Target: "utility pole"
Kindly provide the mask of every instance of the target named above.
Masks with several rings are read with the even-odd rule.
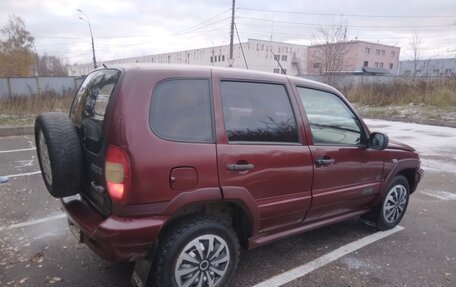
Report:
[[[228,62],[229,60],[229,67],[232,67],[233,65],[234,60],[233,55],[234,34],[234,28],[235,10],[235,0],[233,0],[232,3],[232,12],[231,23],[230,42],[230,56]]]
[[[90,23],[90,19],[89,18],[82,10],[78,9],[76,10],[79,12],[87,18],[88,19],[84,19],[84,18],[79,16],[79,20],[80,19],[88,24],[90,32],[91,38],[92,49],[93,57],[93,61],[94,69],[98,68],[97,67],[95,52],[94,44],[94,40]]]
[[[37,50],[35,44],[33,43],[34,48],[35,52],[36,70],[37,68],[36,75],[38,78],[40,73],[39,68],[39,60]]]

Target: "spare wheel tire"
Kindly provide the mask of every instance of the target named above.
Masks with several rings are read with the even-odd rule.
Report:
[[[80,141],[75,127],[69,118],[67,114],[55,112],[41,113],[36,119],[35,124],[35,139],[39,163],[41,169],[44,182],[49,192],[53,197],[60,198],[73,195],[79,193],[82,182],[83,168],[83,156]]]

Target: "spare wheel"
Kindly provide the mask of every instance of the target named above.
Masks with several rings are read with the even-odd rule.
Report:
[[[35,139],[38,157],[43,179],[47,189],[52,196],[58,198],[74,195],[79,193],[82,182],[83,168],[83,158],[80,140],[76,128],[70,120],[67,114],[57,112],[41,113],[36,119],[35,124]]]

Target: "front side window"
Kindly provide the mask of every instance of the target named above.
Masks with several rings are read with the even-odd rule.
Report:
[[[230,142],[270,142],[295,143],[299,142],[296,122],[288,96],[286,89],[283,85],[275,84],[226,81],[222,81],[221,86],[221,94],[223,111],[223,115],[227,137]]]
[[[150,124],[153,131],[160,137],[167,140],[191,142],[213,142],[212,116],[210,88],[209,80],[203,79],[178,79],[174,80],[169,80],[159,83],[155,88],[151,104],[150,117]]]
[[[330,93],[312,89],[298,87],[299,96],[305,110],[310,126],[314,145],[360,145],[365,141],[362,127],[359,121],[353,113],[343,101],[337,96]]]

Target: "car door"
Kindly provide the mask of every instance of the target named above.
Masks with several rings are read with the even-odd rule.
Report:
[[[310,206],[311,200],[312,163],[309,148],[301,143],[299,130],[304,131],[301,123],[297,124],[293,106],[288,94],[289,86],[287,82],[275,83],[220,79],[215,73],[214,80],[214,85],[217,107],[224,117],[218,118],[217,145],[218,168],[221,187],[225,197],[230,193],[238,192],[243,196],[249,196],[254,202],[255,207],[259,212],[259,225],[258,232],[266,232],[289,225],[301,223],[306,212]]]
[[[343,215],[352,212],[359,212],[365,209],[370,201],[376,196],[379,191],[383,169],[383,161],[379,151],[366,148],[368,135],[361,122],[342,97],[334,93],[303,87],[297,87],[297,93],[309,124],[307,131],[308,136],[311,140],[310,148],[314,164],[314,174],[312,190],[313,199],[312,206],[305,220],[307,222]]]

